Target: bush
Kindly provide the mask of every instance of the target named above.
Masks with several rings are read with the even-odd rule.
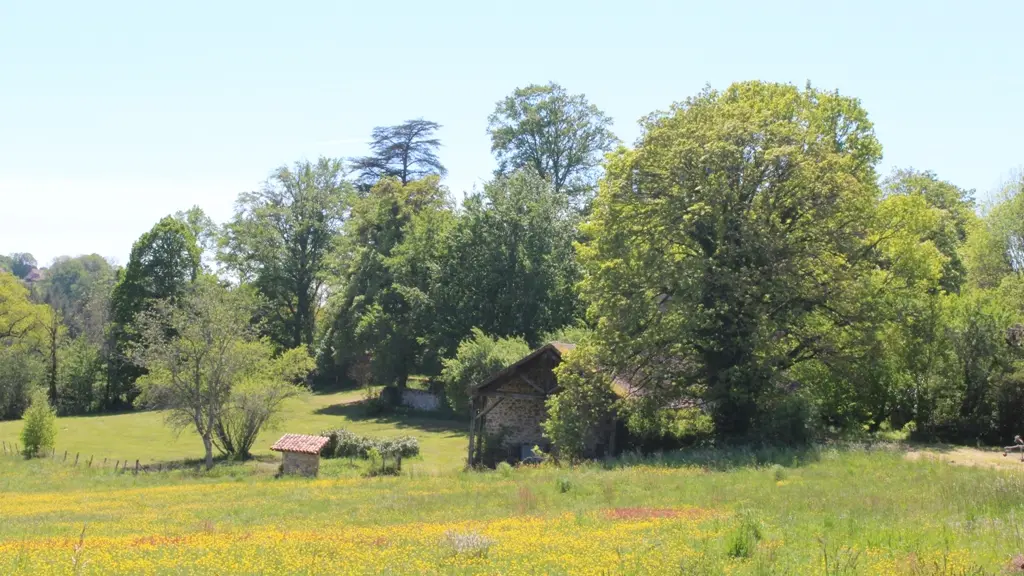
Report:
[[[459,343],[455,357],[443,360],[443,367],[440,378],[445,388],[446,399],[453,410],[461,414],[468,414],[469,408],[468,387],[479,383],[494,373],[514,363],[530,353],[530,346],[521,338],[492,338],[479,329],[474,327],[471,337]]]
[[[614,400],[611,378],[598,367],[596,352],[591,346],[583,345],[571,351],[554,371],[561,391],[547,400],[548,417],[543,424],[545,436],[551,439],[558,450],[558,458],[575,461],[584,456],[588,445],[598,440],[601,424],[609,420]]]
[[[21,435],[21,439],[24,446],[23,453],[26,457],[41,456],[47,448],[53,448],[55,444],[56,432],[56,413],[49,404],[45,390],[38,389],[31,395],[31,402],[23,417],[25,423]]]
[[[420,452],[418,438],[409,436],[389,438],[376,438],[359,435],[343,429],[322,431],[320,435],[328,438],[328,442],[321,451],[321,456],[327,458],[352,458],[369,459],[374,449],[382,458],[408,458],[418,456]]]
[[[729,556],[736,558],[749,558],[753,556],[762,537],[760,525],[756,520],[747,515],[743,515],[739,525],[728,538],[727,543],[727,552]]]

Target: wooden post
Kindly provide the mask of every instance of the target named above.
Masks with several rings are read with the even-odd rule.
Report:
[[[76,453],[76,456],[74,462],[74,466],[77,466],[79,458],[79,453]]]
[[[7,454],[7,449],[5,441],[3,443],[3,450],[5,457]]]
[[[106,465],[107,460],[106,456],[103,460],[102,466],[105,467]]]
[[[473,461],[474,447],[474,437],[476,422],[476,398],[471,396],[471,403],[470,407],[471,415],[468,443],[467,466],[472,467],[474,463]]]
[[[66,450],[63,456],[62,462],[66,462],[68,453],[68,451]]]
[[[134,474],[137,475],[139,471],[139,461],[138,458],[135,462],[135,467]]]
[[[93,456],[91,455],[90,454],[90,458],[88,462],[87,468],[91,468],[91,464],[93,460]]]
[[[115,473],[117,472],[120,462],[121,461],[117,460],[115,462]]]

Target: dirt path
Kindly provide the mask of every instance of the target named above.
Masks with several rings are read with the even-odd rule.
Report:
[[[1024,465],[1019,452],[1011,452],[1004,457],[1000,449],[982,449],[959,446],[938,446],[932,447],[922,446],[909,449],[906,454],[907,458],[913,460],[925,458],[936,459],[956,465],[989,467],[993,468],[1024,471]]]

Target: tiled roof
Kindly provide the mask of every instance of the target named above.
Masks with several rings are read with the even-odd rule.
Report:
[[[270,450],[286,452],[297,452],[311,454],[319,454],[324,445],[330,440],[327,437],[297,434],[284,434],[271,448]]]

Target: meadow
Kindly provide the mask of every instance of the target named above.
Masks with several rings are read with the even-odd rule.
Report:
[[[423,460],[418,464],[440,471],[454,471],[464,463],[468,423],[426,416],[367,415],[362,405],[366,393],[358,389],[324,394],[310,394],[288,401],[276,426],[262,432],[253,448],[253,455],[262,460],[274,457],[269,448],[284,432],[310,434],[316,434],[323,430],[344,427],[362,435],[383,436],[412,435],[419,438]],[[83,462],[91,457],[95,466],[107,459],[107,465],[113,467],[117,461],[140,461],[140,465],[173,464],[202,456],[202,440],[190,429],[176,434],[165,425],[163,414],[155,411],[137,411],[123,414],[67,417],[59,418],[56,450],[60,459],[66,450],[72,460],[77,453]],[[0,440],[9,445],[20,442],[21,420],[0,421]]]
[[[829,574],[971,575],[1004,573],[1024,547],[1021,519],[1024,514],[1024,477],[1015,460],[1004,460],[1006,469],[961,466],[931,458],[908,459],[901,446],[843,446],[807,450],[686,452],[668,457],[563,468],[546,465],[474,473],[428,466],[430,455],[415,460],[397,477],[365,478],[359,467],[342,460],[325,463],[320,479],[278,478],[250,466],[221,466],[209,475],[189,469],[137,476],[103,469],[75,467],[50,460],[0,459],[0,574]]]

